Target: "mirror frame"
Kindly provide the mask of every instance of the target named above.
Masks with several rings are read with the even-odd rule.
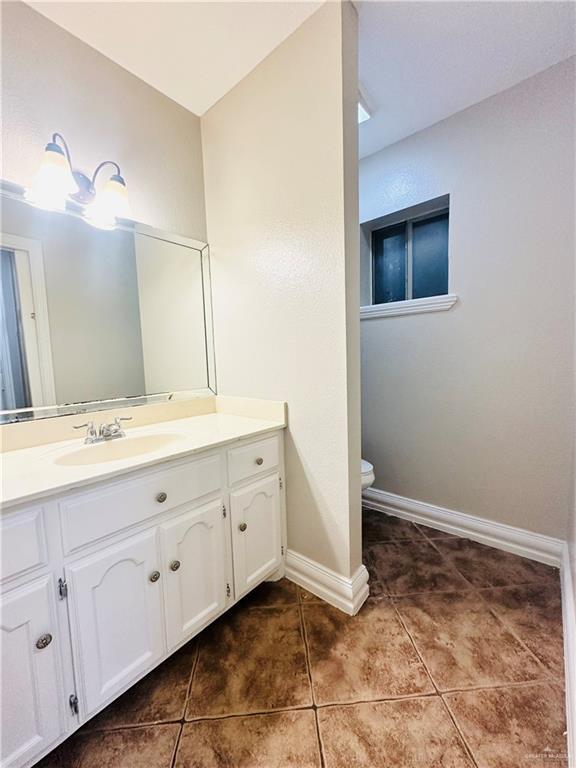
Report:
[[[215,357],[211,273],[209,246],[206,242],[176,234],[170,233],[143,223],[130,220],[120,220],[115,228],[163,241],[183,246],[199,253],[202,279],[202,292],[206,355],[207,387],[187,391],[179,396],[178,391],[91,401],[49,406],[39,406],[14,410],[0,411],[0,424],[7,424],[86,413],[187,399],[217,394],[216,365]],[[18,201],[34,208],[36,207],[25,199],[23,186],[0,179],[0,197]],[[87,226],[91,226],[82,215],[82,207],[69,200],[65,211],[59,212],[82,220]],[[2,224],[0,211],[0,232]]]

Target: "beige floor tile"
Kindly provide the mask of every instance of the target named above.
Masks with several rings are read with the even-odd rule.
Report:
[[[451,693],[444,697],[480,768],[567,768],[564,704],[561,692],[550,685],[532,685],[509,688],[500,688]]]
[[[280,605],[297,605],[299,602],[298,586],[284,578],[277,581],[264,582],[242,599],[241,607],[264,607]]]
[[[350,617],[332,606],[312,604],[302,606],[308,644],[315,703],[320,704],[369,700],[433,692],[433,685],[394,609],[388,600],[369,599],[356,616]]]
[[[364,509],[362,513],[362,537],[364,549],[374,544],[392,541],[403,540],[424,539],[423,534],[412,522],[377,511]]]
[[[188,720],[206,716],[219,716],[233,714],[246,714],[284,708],[309,706],[312,702],[300,617],[300,606],[243,609],[239,608],[225,615],[202,634],[186,717]]]
[[[185,723],[174,768],[320,768],[321,763],[314,710],[300,710],[298,711],[201,721]]]
[[[560,586],[546,583],[509,588],[497,588],[489,590],[484,590],[480,593],[493,611],[501,618],[544,665],[556,679],[563,680],[564,674],[564,658],[562,620],[562,610]]]
[[[427,539],[450,538],[458,538],[456,535],[428,526],[419,523],[415,524],[419,531],[421,531]]]
[[[466,539],[455,538],[434,540],[434,544],[442,554],[470,583],[477,587],[504,586],[518,585],[546,581],[550,583],[558,583],[558,569],[524,558]]]
[[[315,595],[307,590],[299,586],[299,595],[301,603],[311,603],[309,602],[325,604],[325,601]]]
[[[85,726],[86,730],[117,728],[125,725],[142,724],[150,724],[178,720],[183,717],[187,694],[197,650],[197,641],[193,640],[164,662],[111,704]]]
[[[36,768],[170,768],[181,727],[181,724],[165,724],[112,731],[87,733],[79,732],[71,737],[46,758],[37,764]]]
[[[440,698],[434,696],[429,698],[358,704],[350,706],[322,708],[318,710],[319,729],[325,757],[325,768],[474,768],[456,729]]]
[[[368,558],[368,565],[371,578],[370,586],[371,594],[387,593],[393,595],[415,594],[425,592],[459,590],[470,588],[467,583],[441,556],[429,541],[401,541],[376,545],[370,548]]]
[[[492,613],[477,592],[461,593],[444,593],[398,598],[395,603],[434,681],[440,690],[486,686],[543,679],[546,675],[546,671],[531,654]]]

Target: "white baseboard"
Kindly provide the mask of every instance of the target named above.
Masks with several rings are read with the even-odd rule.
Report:
[[[368,572],[364,565],[359,566],[352,578],[347,578],[292,550],[288,550],[286,556],[285,577],[327,602],[350,615],[356,615],[368,596]]]
[[[535,533],[522,529],[404,497],[388,492],[370,488],[363,493],[363,506],[391,514],[417,523],[421,523],[449,533],[468,538],[493,547],[554,566],[561,567],[565,544],[563,540]]]
[[[576,768],[576,594],[569,559],[568,545],[564,544],[563,551],[562,574],[562,603],[564,642],[565,670],[566,711],[568,734],[568,764],[570,768]]]

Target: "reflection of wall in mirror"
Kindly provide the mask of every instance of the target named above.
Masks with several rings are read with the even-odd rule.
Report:
[[[135,247],[144,363],[145,391],[149,393],[198,389],[208,387],[207,376],[201,264],[200,252],[174,243],[142,235],[135,235]]]
[[[40,241],[42,245],[56,396],[56,403],[60,404],[143,394],[145,390],[136,271],[132,233],[118,231],[101,231],[74,217],[39,210],[19,201],[2,198],[2,226],[3,232]]]

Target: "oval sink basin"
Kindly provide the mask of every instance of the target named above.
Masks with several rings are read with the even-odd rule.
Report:
[[[76,466],[96,464],[125,459],[156,451],[182,440],[184,436],[176,434],[157,434],[145,436],[118,438],[110,441],[91,445],[86,445],[78,449],[67,453],[55,459],[55,463],[64,466]]]

